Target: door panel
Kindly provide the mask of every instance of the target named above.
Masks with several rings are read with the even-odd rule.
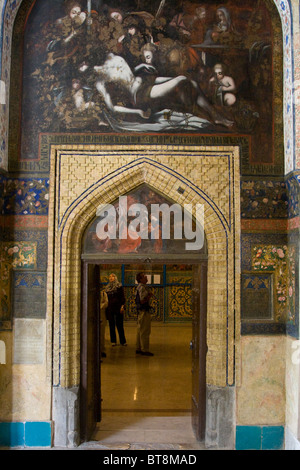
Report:
[[[100,366],[101,362],[100,355],[100,271],[100,266],[87,263],[83,263],[83,268],[82,277],[83,281],[82,294],[81,343],[81,392],[80,397],[81,437],[82,441],[89,441],[96,426],[101,419],[101,399]]]
[[[193,322],[192,357],[192,426],[197,440],[201,441],[205,440],[206,409],[206,365],[207,343],[206,338],[207,298],[207,262],[203,262],[199,265],[193,266],[193,295],[192,299],[193,305]]]

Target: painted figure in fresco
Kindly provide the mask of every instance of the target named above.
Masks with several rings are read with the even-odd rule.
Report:
[[[217,44],[221,45],[231,43],[229,42],[237,41],[241,40],[241,34],[237,31],[232,22],[231,15],[229,11],[226,7],[222,6],[217,8],[216,15],[216,20],[212,27],[207,30],[205,37],[204,44],[207,45],[213,45]]]
[[[90,108],[93,108],[95,104],[94,102],[90,100],[88,96],[86,96],[86,92],[91,90],[85,90],[80,80],[78,79],[73,79],[72,82],[72,95],[76,109],[81,112],[82,112]]]
[[[143,33],[136,21],[132,20],[127,26],[124,26],[125,34],[118,39],[120,46],[120,55],[123,56],[130,67],[133,68],[139,63],[140,59],[140,53],[141,49],[146,42],[145,32]]]
[[[98,75],[98,79],[96,82],[96,88],[105,101],[108,110],[116,114],[120,113],[138,116],[147,119],[150,117],[149,111],[156,106],[158,111],[168,107],[171,97],[175,98],[173,103],[178,103],[182,108],[186,106],[188,102],[192,103],[195,102],[198,109],[204,111],[209,115],[214,124],[219,124],[230,128],[234,123],[219,115],[210,104],[201,91],[195,81],[188,80],[186,76],[182,75],[173,78],[167,77],[156,77],[152,84],[144,83],[141,75],[135,76],[126,62],[122,57],[113,54],[109,54],[107,59],[102,66],[95,66],[94,69]],[[133,108],[128,105],[119,106],[109,88],[114,81],[116,88],[124,88],[135,105]],[[188,112],[193,110],[185,110]]]
[[[171,37],[174,37],[175,32],[178,38],[184,43],[189,43],[193,44],[202,43],[204,39],[205,35],[206,19],[206,9],[204,5],[198,6],[193,14],[188,14],[183,12],[175,15],[171,21],[168,26],[168,31]]]
[[[57,20],[55,24],[56,32],[58,37],[50,42],[47,47],[48,52],[56,51],[60,51],[63,53],[72,53],[71,46],[75,47],[75,38],[81,37],[81,40],[86,31],[84,27],[85,26],[87,17],[86,13],[82,11],[80,2],[73,1],[68,3],[66,16]]]
[[[236,85],[234,80],[232,77],[225,75],[224,66],[223,64],[216,64],[213,69],[214,75],[210,80],[210,84],[212,99],[213,102],[222,106],[231,106],[235,104],[236,100],[236,95],[235,97],[236,89]]]
[[[225,7],[210,3],[154,1],[150,2],[118,1],[110,6],[98,1],[92,2],[92,17],[86,0],[71,0],[66,3],[65,14],[58,14],[55,22],[41,16],[39,25],[43,25],[43,41],[39,41],[41,35],[38,31],[26,51],[37,51],[34,59],[27,68],[26,83],[30,89],[24,93],[24,104],[33,102],[34,122],[40,132],[64,132],[68,129],[97,132],[100,126],[110,126],[116,131],[161,132],[205,129],[212,133],[217,127],[220,132],[234,129],[251,131],[254,127],[247,124],[244,111],[247,107],[240,108],[240,103],[251,106],[255,113],[260,96],[269,94],[269,99],[264,101],[264,109],[258,108],[260,123],[264,117],[265,135],[269,131],[271,101],[272,73],[272,56],[267,23],[249,36],[247,28],[249,47],[242,55],[230,47],[239,37],[236,27],[242,30],[242,24],[254,24],[255,19],[267,21],[260,3],[256,8],[249,21],[252,6],[247,2],[245,10]],[[233,63],[230,74],[225,73],[223,64]],[[34,137],[24,136],[24,141],[32,143]]]

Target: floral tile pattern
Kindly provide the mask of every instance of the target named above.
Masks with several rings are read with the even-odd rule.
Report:
[[[274,319],[278,322],[285,322],[287,318],[287,310],[293,295],[293,286],[288,282],[289,276],[289,253],[287,245],[279,246],[274,245],[264,246],[259,246],[255,245],[252,249],[252,270],[257,271],[274,272],[274,291],[275,295],[274,312]]]
[[[24,178],[20,179],[14,178],[7,178],[1,177],[2,193],[2,197],[0,200],[0,214],[5,215],[46,215],[48,212],[49,184],[49,178],[43,178],[36,179],[32,178]]]
[[[0,307],[1,305],[0,314],[0,329],[9,328],[11,320],[11,289],[12,269],[16,268],[23,269],[36,269],[37,249],[37,242],[0,242]]]

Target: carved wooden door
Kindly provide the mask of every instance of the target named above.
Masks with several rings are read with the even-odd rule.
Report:
[[[100,266],[91,264],[84,262],[82,277],[83,281],[82,292],[82,307],[81,330],[81,380],[80,403],[80,420],[81,440],[85,442],[90,440],[97,424],[101,419],[101,398],[100,367],[101,363],[100,352]]]
[[[197,440],[201,441],[205,440],[206,411],[206,361],[207,349],[206,334],[207,302],[207,261],[203,261],[201,264],[193,266],[193,286],[192,290],[193,318],[193,338],[191,343],[192,351],[192,426]]]

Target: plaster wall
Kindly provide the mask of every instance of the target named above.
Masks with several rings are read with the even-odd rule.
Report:
[[[241,341],[241,384],[237,388],[237,411],[236,415],[237,425],[283,425],[285,422],[285,346],[286,340],[284,336],[242,336]]]
[[[0,422],[21,421],[49,421],[51,418],[51,382],[46,374],[45,361],[45,350],[40,364],[14,364],[14,345],[13,332],[0,332],[0,340],[4,341],[6,349],[6,363],[0,365],[0,393],[1,397],[0,404]]]

